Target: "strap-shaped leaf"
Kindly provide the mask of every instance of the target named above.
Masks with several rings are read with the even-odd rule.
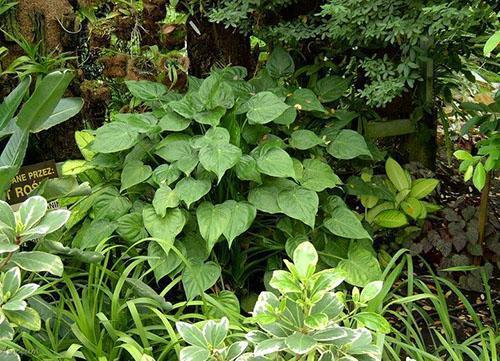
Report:
[[[0,104],[0,130],[4,128],[8,123],[14,115],[29,87],[31,82],[31,77],[25,77],[19,84],[4,100],[2,104]]]
[[[22,129],[25,130],[37,129],[51,116],[72,79],[74,75],[69,71],[57,71],[49,74],[44,78],[37,87],[28,101],[24,105],[18,115],[17,125]]]

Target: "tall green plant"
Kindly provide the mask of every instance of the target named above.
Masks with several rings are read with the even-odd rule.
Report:
[[[0,156],[0,199],[4,199],[5,193],[23,162],[28,145],[29,134],[40,132],[67,120],[79,112],[84,103],[78,98],[67,98],[61,99],[74,75],[69,71],[58,71],[45,76],[39,83],[30,97],[20,106],[29,89],[31,81],[30,77],[24,78],[20,83],[4,100],[0,107],[0,138],[11,135]]]

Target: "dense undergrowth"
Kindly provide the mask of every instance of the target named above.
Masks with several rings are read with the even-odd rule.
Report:
[[[254,68],[217,63],[201,78],[171,62],[158,45],[141,46],[141,40],[172,47],[180,45],[178,30],[186,19],[170,4],[167,18],[154,13],[155,5],[165,9],[165,3],[137,2],[119,2],[109,15],[101,17],[108,5],[82,7],[81,14],[90,27],[86,56],[99,49],[104,79],[83,80],[80,90],[85,100],[74,96],[74,84],[100,66],[95,62],[80,72],[60,69],[76,59],[66,54],[41,56],[43,50],[20,37],[14,39],[28,55],[11,64],[1,75],[15,84],[0,105],[0,256],[0,360],[261,361],[265,360],[344,361],[408,360],[497,361],[500,341],[497,313],[499,305],[498,280],[499,240],[488,204],[500,163],[499,92],[495,92],[495,62],[486,58],[498,45],[498,31],[479,52],[446,57],[439,51],[457,49],[469,31],[484,31],[494,22],[490,6],[477,1],[465,10],[458,2],[406,9],[396,1],[385,19],[387,29],[376,31],[362,9],[350,12],[360,1],[349,1],[341,6],[329,2],[310,12],[314,17],[288,21],[281,9],[291,4],[229,1],[193,8],[193,2],[185,1],[191,17],[201,13],[214,23],[223,23],[252,33],[253,51],[259,53]],[[29,143],[80,113],[92,118],[86,128],[64,135],[75,139],[79,156],[58,164],[60,178],[44,180],[20,206],[8,205],[8,188],[30,152]],[[457,158],[457,174],[472,185],[470,197],[480,198],[478,206],[454,207],[441,197],[447,180],[420,166],[403,162],[412,144],[426,146],[414,136],[430,130],[420,125],[437,113],[441,117],[444,154]],[[418,85],[428,82],[419,67],[430,65],[429,56],[436,60],[435,93],[417,97]],[[401,121],[382,116],[411,95],[414,99],[393,114],[409,116]],[[344,56],[314,49],[321,40],[338,45]],[[157,71],[144,76],[138,67],[148,62]],[[0,0],[0,17],[16,4]],[[424,32],[430,32],[441,41],[428,45]],[[380,4],[378,0],[369,7],[382,17]],[[346,20],[346,41],[338,38]],[[285,50],[287,43],[298,46],[293,52]],[[313,51],[315,64],[305,64]],[[176,60],[186,54],[175,49]],[[373,48],[387,50],[382,57]],[[471,147],[457,146],[467,139]],[[466,89],[472,96],[460,96]],[[125,68],[116,66],[123,59]]]

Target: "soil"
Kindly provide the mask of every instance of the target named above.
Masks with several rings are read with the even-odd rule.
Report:
[[[186,38],[186,29],[185,25],[173,24],[169,24],[163,26],[161,30],[161,42],[166,48],[170,49],[174,49],[183,46]]]
[[[127,72],[125,78],[128,80],[145,80],[154,81],[156,77],[157,73],[157,69],[152,63],[147,60],[139,58],[132,58],[128,61],[127,68]]]
[[[129,61],[129,56],[125,54],[117,54],[117,55],[102,57],[99,59],[99,63],[100,63],[104,66],[103,75],[110,78],[124,78],[127,74],[127,65]]]
[[[60,47],[64,31],[59,22],[64,18],[70,16],[74,16],[72,7],[67,0],[18,0],[16,7],[17,11],[16,15],[21,33],[28,39],[35,40],[34,31],[36,27],[37,14],[39,14],[43,20],[43,32],[46,49],[52,50]]]

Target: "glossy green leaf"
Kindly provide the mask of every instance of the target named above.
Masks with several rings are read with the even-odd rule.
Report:
[[[371,236],[370,236],[354,213],[346,207],[338,207],[333,210],[330,217],[324,222],[324,226],[332,233],[338,236],[346,238],[357,239],[364,239],[366,238],[371,239]]]
[[[22,252],[14,253],[11,259],[13,263],[20,267],[21,269],[32,272],[48,272],[54,275],[58,276],[62,276],[63,270],[63,264],[60,258],[57,256],[43,252],[37,251],[32,251],[28,252]]]
[[[118,122],[114,122],[110,123],[107,123],[96,130],[96,137],[90,148],[93,151],[101,153],[114,153],[132,148],[139,140],[139,133],[131,128],[124,126]]]
[[[295,90],[291,96],[287,100],[287,104],[289,104],[300,111],[308,111],[325,112],[326,110],[318,99],[316,95],[312,90],[305,88],[300,88]]]
[[[327,76],[317,81],[314,87],[314,90],[318,97],[321,102],[326,103],[332,102],[342,97],[350,87],[350,80],[348,79],[337,76]]]
[[[309,130],[301,129],[303,130],[298,130],[292,133],[289,143],[294,148],[302,150],[306,150],[314,147],[325,142],[313,132]]]
[[[23,79],[10,94],[5,97],[0,105],[0,130],[4,129],[14,116],[16,111],[20,105],[25,95],[28,90],[31,83],[31,77],[28,76]]]
[[[484,168],[483,163],[479,162],[475,167],[472,179],[475,187],[477,189],[480,191],[484,188],[486,181],[486,172]]]
[[[347,160],[355,158],[362,155],[372,157],[364,138],[362,135],[355,131],[347,129],[343,129],[335,137],[329,144],[327,148],[328,153],[334,157],[339,159],[343,159]]]
[[[159,216],[164,217],[168,208],[175,208],[179,205],[180,201],[178,194],[169,187],[165,185],[156,190],[153,200],[152,204],[156,212]]]
[[[200,162],[204,168],[217,174],[219,183],[225,172],[236,165],[242,155],[241,149],[229,143],[216,143],[214,142],[207,145],[200,150],[199,158]]]
[[[182,282],[187,299],[190,300],[206,291],[216,283],[221,274],[221,267],[216,263],[211,261],[204,263],[192,263],[190,267],[185,267],[182,277]]]
[[[272,51],[266,64],[266,70],[270,76],[277,79],[291,76],[294,73],[295,69],[294,61],[287,51],[280,47],[276,47]]]
[[[277,201],[278,205],[282,212],[292,218],[300,220],[314,229],[316,215],[318,211],[319,201],[318,197],[315,191],[300,187],[295,187],[291,189],[282,190],[278,195]]]
[[[408,221],[405,215],[401,212],[397,210],[391,209],[381,211],[374,219],[374,222],[378,225],[385,228],[398,228],[407,225]]]
[[[180,180],[176,185],[174,192],[178,195],[179,199],[185,202],[187,207],[189,208],[191,204],[199,200],[210,191],[211,187],[210,181],[205,179],[199,180],[189,177],[187,177]]]
[[[256,210],[255,206],[247,202],[237,202],[233,200],[229,200],[225,202],[224,201],[223,206],[228,209],[229,215],[229,221],[226,227],[223,232],[224,236],[228,242],[230,248],[235,238],[242,234],[249,229],[253,222],[256,216]]]
[[[385,167],[386,173],[389,179],[398,191],[402,191],[411,188],[411,182],[409,181],[405,171],[403,169],[394,159],[388,158],[386,162]]]
[[[230,209],[223,204],[213,205],[208,202],[203,202],[198,207],[196,211],[196,215],[200,233],[207,242],[207,246],[208,250],[211,250],[220,237],[227,228],[231,218]]]
[[[186,223],[186,218],[184,213],[179,208],[167,209],[164,217],[158,216],[152,206],[146,206],[143,210],[143,218],[144,224],[148,232],[152,237],[164,240],[173,241],[178,234],[180,234]]]
[[[323,162],[318,159],[305,159],[303,163],[304,168],[302,177],[299,180],[300,184],[305,188],[318,192],[320,192],[328,188],[333,188],[338,185],[342,184],[342,182],[338,176],[334,173],[331,167],[327,163]]]
[[[318,255],[312,243],[308,242],[303,242],[294,250],[293,257],[293,262],[298,274],[302,280],[305,280],[312,276],[315,270],[318,260]]]
[[[427,196],[432,193],[439,183],[439,180],[435,179],[430,179],[424,178],[422,179],[418,179],[413,182],[409,196],[417,199],[421,199]]]
[[[256,159],[258,171],[261,173],[269,175],[275,177],[284,178],[288,177],[295,178],[295,172],[293,163],[292,159],[287,152],[282,149],[278,148],[271,148],[261,152]]]
[[[293,334],[285,338],[285,343],[288,348],[294,353],[300,355],[305,354],[311,351],[315,347],[317,343],[314,338],[308,335],[298,332],[294,332]]]
[[[276,119],[282,115],[289,107],[288,105],[284,103],[281,99],[272,92],[267,91],[265,92],[261,92],[252,97],[248,102],[248,106],[249,110],[247,114],[248,119],[250,124],[265,124],[270,122]]]

